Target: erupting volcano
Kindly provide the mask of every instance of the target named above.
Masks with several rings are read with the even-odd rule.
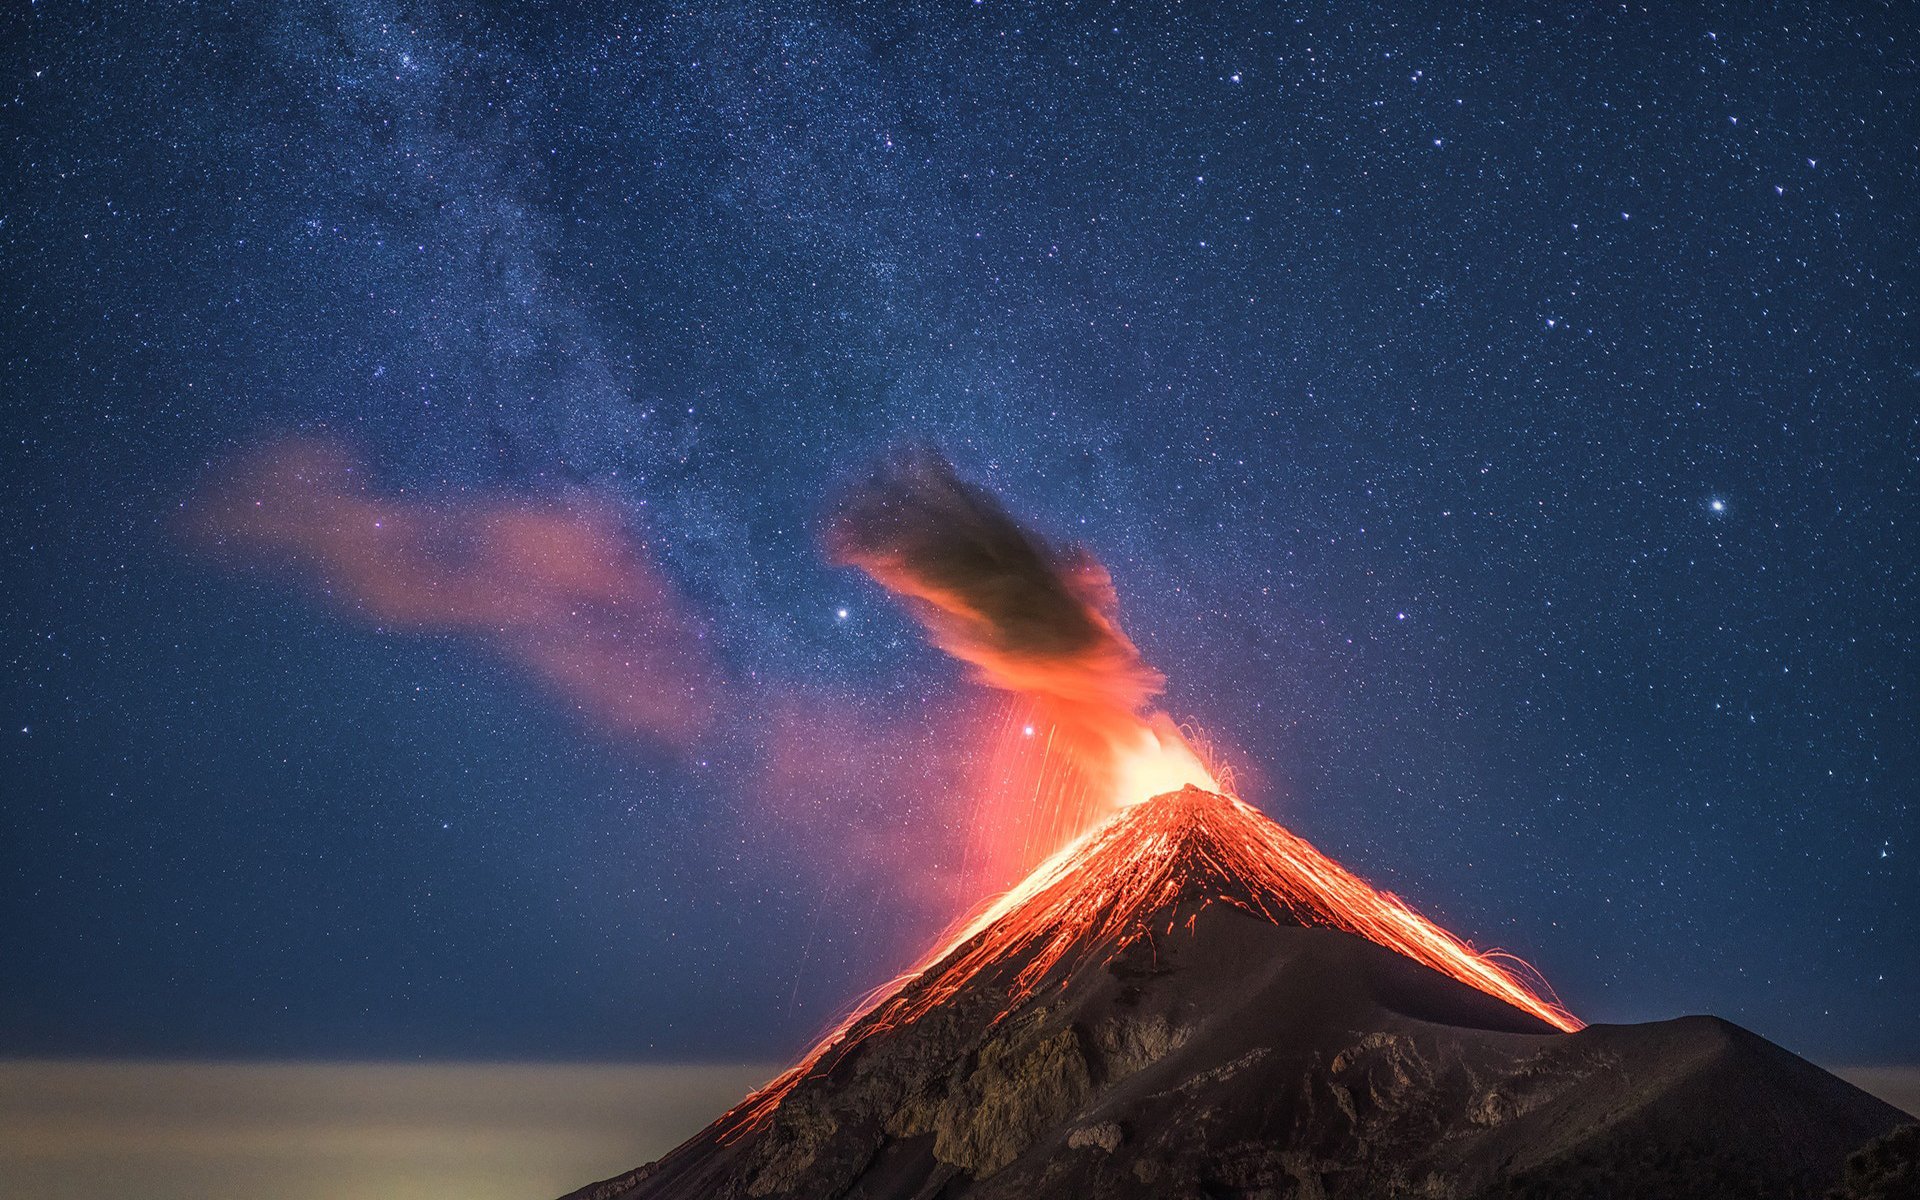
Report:
[[[1007,986],[1007,1011],[1047,989],[1061,986],[1096,955],[1119,956],[1138,943],[1191,930],[1200,910],[1218,902],[1276,925],[1319,926],[1356,934],[1486,993],[1562,1031],[1578,1030],[1583,1023],[1535,992],[1518,972],[1471,948],[1387,894],[1377,892],[1311,846],[1236,798],[1190,786],[1131,807],[1048,861],[982,912],[914,969],[880,992],[796,1066],[726,1117],[727,1136],[765,1121],[797,1081],[879,1033],[918,1021],[972,982],[1016,961],[1021,965]]]
[[[936,459],[919,456],[874,479],[837,512],[829,547],[908,601],[935,639],[990,685],[1020,695],[1036,715],[998,746],[983,808],[987,858],[1026,874],[953,928],[915,967],[873,993],[796,1065],[659,1162],[577,1192],[570,1200],[775,1197],[946,1200],[963,1197],[1308,1197],[1584,1195],[1804,1195],[1834,1179],[1847,1152],[1898,1124],[1900,1113],[1779,1048],[1729,1024],[1700,1016],[1644,1026],[1584,1027],[1519,960],[1475,949],[1365,882],[1242,800],[1167,718],[1147,709],[1161,683],[1118,627],[1108,576],[1083,551],[1051,549]]]
[[[1834,1178],[1847,1152],[1900,1123],[1899,1112],[1754,1035],[1712,1018],[1585,1028],[1499,967],[1363,884],[1237,799],[1191,787],[1131,807],[1050,861],[970,924],[929,964],[886,990],[788,1072],[659,1162],[577,1192],[569,1200],[795,1198],[1235,1197],[1809,1195]]]

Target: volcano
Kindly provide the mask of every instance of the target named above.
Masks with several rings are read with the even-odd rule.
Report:
[[[567,1200],[783,1197],[935,1200],[1044,1197],[1242,1197],[1809,1196],[1837,1180],[1848,1153],[1910,1118],[1749,1031],[1707,1016],[1632,1026],[1583,1026],[1508,961],[1477,953],[1236,798],[1189,786],[1125,809],[965,924],[918,969],[882,990],[794,1068],[659,1161],[573,1193]]]

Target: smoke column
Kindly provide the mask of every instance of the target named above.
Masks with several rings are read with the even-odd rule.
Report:
[[[862,570],[903,600],[942,649],[970,665],[979,681],[1030,700],[1059,780],[1049,783],[1044,761],[1038,787],[1072,810],[1055,837],[1071,837],[1118,807],[1191,782],[1219,786],[1169,721],[1145,710],[1164,682],[1117,625],[1115,593],[1108,573],[1081,547],[1055,548],[1016,521],[993,496],[962,481],[944,459],[926,450],[901,455],[849,490],[829,516],[827,550],[836,561]]]

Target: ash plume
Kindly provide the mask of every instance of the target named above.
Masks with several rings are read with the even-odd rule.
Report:
[[[1143,662],[1137,649],[1116,624],[1114,591],[1108,573],[1082,548],[1053,546],[1014,519],[994,496],[961,480],[948,462],[934,453],[918,450],[888,462],[842,497],[830,516],[826,542],[833,560],[862,570],[905,601],[940,648],[971,666],[980,682],[1030,698],[1060,734],[1075,744],[1089,770],[1097,774],[1146,729],[1140,710],[1162,687],[1163,677]]]

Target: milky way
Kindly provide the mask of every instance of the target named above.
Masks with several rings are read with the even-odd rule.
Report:
[[[1220,734],[1245,795],[1372,881],[1471,939],[1520,952],[1600,1022],[1714,1011],[1829,1060],[1915,1059],[1916,37],[1891,14],[1143,8],[1048,16],[993,1],[896,15],[893,6],[697,5],[698,14],[347,4],[163,10],[34,5],[7,38],[0,1053],[782,1057],[951,916],[835,865],[876,833],[873,788],[912,792],[924,731],[843,764],[849,816],[768,831],[749,769],[779,730],[750,714],[671,746],[611,735],[479,639],[344,617],[304,589],[211,569],[169,531],[217,465],[287,436],[350,445],[396,499],[592,496],[710,632],[711,670],[754,692],[878,710],[905,732],[972,701],[965,676],[861,575],[821,553],[827,500],[889,446],[931,445],[1061,543],[1081,543],[1110,571],[1163,707]],[[946,809],[905,826],[939,860]]]

